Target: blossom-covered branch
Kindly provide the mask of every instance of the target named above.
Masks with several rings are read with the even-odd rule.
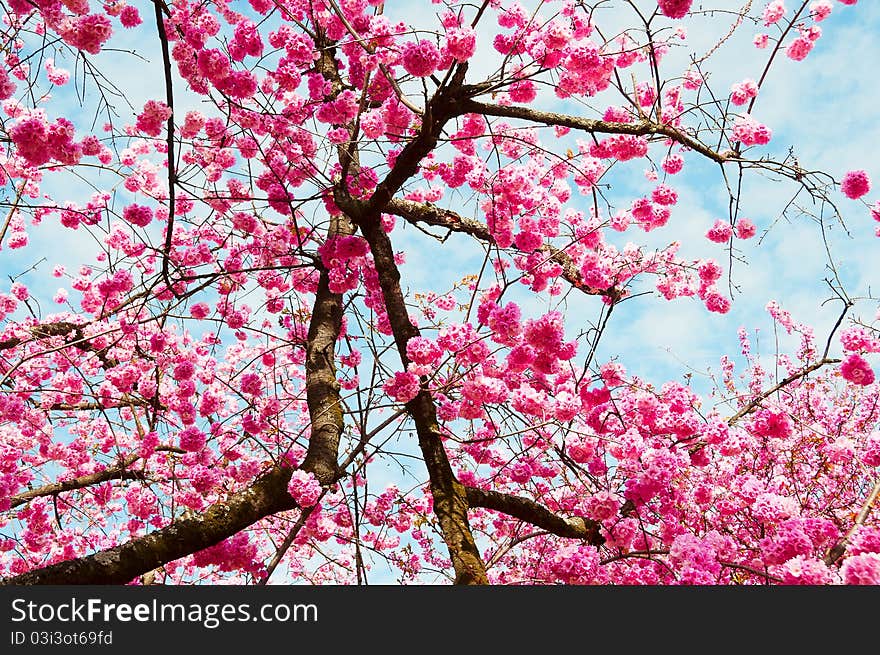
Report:
[[[447,209],[397,198],[393,198],[384,208],[387,212],[401,217],[414,224],[422,223],[446,229],[450,231],[468,234],[487,244],[493,243],[491,232],[483,223],[466,217]],[[536,251],[547,254],[546,261],[554,262],[563,267],[562,277],[577,289],[589,295],[613,295],[613,290],[597,290],[586,285],[570,256],[565,251],[548,244],[543,244]]]
[[[556,126],[579,130],[592,134],[612,134],[640,136],[661,136],[672,140],[718,163],[724,163],[732,159],[729,155],[718,152],[691,136],[681,129],[665,123],[657,123],[645,120],[628,123],[591,119],[581,117],[538,110],[528,107],[513,105],[498,105],[470,100],[464,103],[463,111],[488,116],[518,119],[550,126]]]
[[[826,94],[805,103],[782,89],[773,94],[775,125],[760,110],[784,56],[808,79],[831,84],[818,66],[845,51],[839,15],[873,16],[856,1],[743,2],[723,10],[689,0],[405,3],[263,0],[244,2],[154,0],[146,17],[130,2],[5,3],[0,38],[0,189],[8,209],[0,223],[5,285],[0,292],[0,573],[6,583],[266,583],[362,584],[379,580],[473,584],[811,584],[880,582],[880,522],[875,471],[880,464],[880,386],[873,371],[880,348],[880,321],[867,272],[854,267],[880,213],[873,200],[871,163],[828,142],[871,142],[874,128],[859,102],[846,103],[847,119],[815,128]],[[820,344],[809,322],[824,322],[823,298],[800,294],[796,321],[788,299],[764,296],[823,279],[846,310]],[[739,283],[746,262],[750,281],[785,279],[788,285]],[[841,259],[838,225],[854,236]],[[745,324],[730,343],[729,320]],[[411,226],[438,238],[410,239]],[[667,349],[677,360],[646,362]],[[768,321],[776,350],[767,353]],[[785,122],[785,144],[773,135]]]

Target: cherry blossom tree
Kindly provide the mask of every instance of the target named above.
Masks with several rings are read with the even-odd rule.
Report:
[[[774,299],[736,295],[740,245],[769,229],[740,208],[755,180],[768,175],[793,192],[787,212],[810,212],[820,222],[880,220],[866,170],[822,171],[777,147],[760,102],[780,61],[803,61],[834,36],[836,14],[862,11],[855,1],[624,0],[383,2],[379,0],[137,0],[3,0],[0,179],[6,210],[0,240],[10,282],[0,294],[0,575],[10,584],[362,583],[382,575],[405,583],[514,584],[880,584],[878,387],[869,359],[880,350],[878,325],[853,313],[860,290],[848,291],[831,258],[829,288],[841,311],[833,329],[817,334]],[[684,379],[647,379],[632,372],[626,349],[608,356],[603,350],[619,306],[647,302],[646,293],[661,298],[670,312],[686,302],[723,315],[737,302],[759,302],[791,348],[760,354],[745,327],[704,390]],[[679,240],[681,182],[690,174],[705,191],[730,198],[699,244]],[[719,54],[745,34],[753,76],[719,88],[711,75]],[[12,255],[35,250],[44,258],[25,270],[12,270]],[[165,93],[132,106],[138,85],[156,82]],[[408,276],[407,256],[439,265]],[[691,24],[713,47],[696,51]],[[647,245],[650,232],[663,235],[666,247]],[[149,44],[155,56],[145,57],[130,43]],[[693,254],[712,243],[716,258]],[[35,248],[49,234],[52,249]]]

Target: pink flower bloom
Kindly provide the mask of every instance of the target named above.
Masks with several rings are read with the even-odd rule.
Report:
[[[451,56],[459,61],[466,61],[473,56],[476,48],[476,34],[473,28],[468,26],[450,29],[447,34],[447,48]]]
[[[817,25],[813,25],[806,28],[801,28],[801,36],[807,39],[812,42],[817,41],[821,37],[822,33],[822,28]]]
[[[786,14],[786,8],[783,0],[774,0],[768,4],[763,13],[764,26],[768,26],[774,24],[780,20]]]
[[[509,90],[509,97],[513,102],[522,103],[527,103],[531,102],[536,98],[537,94],[534,83],[530,80],[520,80],[510,85]]]
[[[871,188],[871,181],[866,171],[862,170],[854,170],[846,173],[841,183],[841,190],[844,195],[853,200],[860,198],[870,192]]]
[[[731,303],[729,299],[717,292],[712,292],[706,295],[705,304],[708,310],[712,312],[723,314],[727,313],[731,307]]]
[[[683,169],[684,161],[683,157],[677,154],[673,154],[664,158],[661,164],[661,166],[666,173],[672,175],[679,173]]]
[[[701,282],[707,286],[712,284],[720,278],[723,272],[720,265],[714,259],[708,259],[699,264],[698,271]]]
[[[399,371],[394,373],[394,378],[387,380],[383,386],[383,390],[391,397],[398,402],[403,403],[407,403],[418,395],[420,389],[418,376],[410,372],[401,372]]]
[[[865,386],[872,384],[875,378],[873,370],[864,358],[857,354],[853,353],[846,358],[841,365],[840,370],[842,377],[846,380],[855,384]]]
[[[544,45],[551,50],[559,50],[563,48],[572,40],[573,36],[570,27],[563,22],[558,20],[553,20],[544,27],[542,38]]]
[[[797,61],[801,61],[806,58],[806,57],[813,48],[813,41],[804,37],[799,37],[790,44],[786,51],[787,56],[791,59]]]
[[[736,232],[739,239],[749,239],[755,236],[757,229],[756,225],[748,218],[742,218],[738,220],[736,227]]]
[[[190,315],[194,318],[199,319],[203,319],[208,316],[210,312],[210,308],[208,304],[203,302],[194,304],[190,308]]]
[[[608,491],[599,491],[591,496],[586,503],[586,509],[590,518],[601,522],[608,521],[616,517],[620,506],[620,502],[614,494]]]
[[[384,134],[386,125],[382,110],[372,110],[361,115],[361,129],[364,135],[369,138],[379,138]]]
[[[61,86],[67,83],[70,78],[70,74],[67,70],[54,67],[54,60],[48,59],[45,64],[45,67],[49,81],[54,85]]]
[[[415,337],[409,340],[406,347],[407,355],[411,361],[418,365],[429,365],[434,364],[444,351],[433,341],[424,337]]]
[[[875,431],[871,433],[866,443],[863,455],[861,459],[866,465],[876,467],[880,466],[880,432]],[[880,538],[878,538],[878,543],[880,543]]]
[[[10,290],[13,296],[22,301],[26,300],[30,296],[27,286],[19,282],[14,282],[11,287]]]
[[[25,159],[30,166],[36,167],[47,163],[51,157],[47,147],[48,132],[46,122],[40,118],[32,117],[19,122],[9,130],[9,135],[16,147],[18,154]]]
[[[675,205],[678,199],[677,192],[672,188],[664,184],[661,184],[652,191],[652,200],[659,205]]]
[[[706,234],[706,237],[710,240],[717,243],[727,243],[731,238],[733,234],[733,229],[728,222],[724,221],[718,218]]]
[[[733,136],[747,146],[756,145],[766,145],[772,139],[772,131],[766,126],[759,123],[747,115],[736,119],[733,129]]]
[[[127,4],[121,11],[119,16],[121,24],[126,28],[132,28],[142,23],[142,20],[136,7]]]
[[[864,553],[880,553],[880,528],[871,526],[859,525],[850,540],[848,549],[851,555],[858,555]],[[878,435],[878,444],[880,444],[880,435]]]
[[[756,82],[751,79],[747,79],[739,83],[732,85],[731,90],[731,100],[734,105],[742,106],[751,99],[757,97],[758,93],[758,87]]]
[[[189,379],[195,374],[195,367],[193,363],[189,361],[182,361],[175,365],[172,374],[173,378],[178,381]]]
[[[112,32],[111,24],[108,18],[101,14],[93,14],[79,17],[75,20],[70,22],[70,26],[61,32],[63,39],[72,46],[92,54],[98,54],[104,42],[108,40]]]
[[[509,476],[512,481],[521,484],[526,482],[532,478],[534,472],[532,467],[528,461],[517,461],[511,468],[509,472]]]
[[[137,226],[144,227],[148,225],[153,220],[153,212],[151,208],[135,204],[133,204],[124,208],[123,213],[123,219]]]
[[[181,136],[184,138],[192,138],[198,135],[205,125],[206,119],[200,112],[192,110],[187,112],[184,118],[184,123],[180,128]]]
[[[845,583],[851,585],[880,585],[880,554],[876,553],[863,553],[846,559],[841,567],[841,574]]]
[[[150,136],[159,136],[165,123],[172,116],[172,110],[165,103],[153,100],[149,100],[145,105],[142,113],[137,118],[136,126],[138,130]]]
[[[4,68],[0,69],[0,101],[9,99],[16,92],[16,85],[14,81],[10,79],[7,72]]]
[[[839,338],[843,347],[846,352],[876,352],[880,351],[880,342],[872,337],[865,329],[858,327],[850,327],[842,331]]]
[[[243,20],[236,25],[233,39],[229,46],[230,55],[234,60],[239,61],[243,60],[246,56],[258,57],[262,55],[264,47],[262,38],[256,24],[248,20]]]
[[[832,13],[833,6],[830,0],[817,0],[811,3],[809,7],[810,13],[815,21],[819,22],[827,18]]]
[[[789,437],[792,432],[792,424],[790,418],[785,412],[767,409],[763,409],[756,412],[755,417],[752,424],[752,428],[757,435],[783,439]]]
[[[436,69],[439,63],[440,57],[440,52],[434,42],[430,40],[425,39],[417,42],[407,42],[403,44],[401,51],[401,59],[404,69],[409,73],[417,77],[426,77],[432,74]]]
[[[180,448],[190,452],[197,452],[206,446],[206,435],[200,430],[194,426],[190,426],[179,433],[179,440]]]
[[[240,388],[245,395],[258,396],[262,394],[263,390],[263,382],[260,376],[254,373],[248,373],[243,375],[242,374]]]
[[[297,502],[302,507],[311,507],[315,505],[320,497],[321,493],[321,487],[320,483],[312,473],[301,470],[293,471],[287,487],[288,492]]]
[[[816,585],[829,584],[832,579],[831,571],[828,568],[822,561],[802,555],[798,556],[789,560],[782,565],[781,576],[784,584],[791,585]]]

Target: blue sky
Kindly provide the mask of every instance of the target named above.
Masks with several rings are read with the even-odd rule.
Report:
[[[779,217],[796,190],[794,183],[752,171],[746,173],[741,216],[751,217],[759,228],[758,236],[748,241],[735,240],[745,262],[734,262],[733,282],[740,287],[728,315],[710,314],[697,299],[664,300],[655,294],[625,302],[617,307],[600,349],[600,361],[617,355],[630,371],[652,381],[681,380],[684,373],[716,368],[721,354],[737,354],[739,326],[758,331],[761,354],[773,355],[772,323],[764,308],[774,298],[799,321],[813,325],[821,342],[839,315],[840,303],[822,303],[832,295],[823,279],[829,276],[821,228],[814,220],[792,213],[787,220]],[[880,60],[880,3],[863,2],[852,8],[835,3],[833,15],[821,24],[825,34],[804,62],[777,57],[752,114],[774,130],[770,146],[753,150],[750,155],[783,158],[793,146],[803,168],[827,170],[838,181],[848,169],[863,168],[880,181],[876,152],[880,129],[876,116],[879,93],[868,62]],[[704,235],[716,218],[727,218],[727,193],[718,166],[690,153],[685,171],[669,180],[681,197],[668,225],[647,234],[628,231],[624,238],[660,248],[675,240],[683,244],[679,254],[686,259],[714,257],[728,270],[728,253],[725,246],[710,242]],[[880,247],[871,218],[863,204],[832,192],[849,234],[834,219],[826,222],[827,238],[840,277],[851,297],[866,295],[871,284]],[[411,229],[404,248],[408,260],[403,272],[413,286],[427,287],[441,279],[451,281],[480,264],[481,254],[466,258],[467,238],[454,238],[444,257],[436,259],[428,242]],[[758,29],[746,24],[705,65],[714,92],[724,94],[733,82],[759,77],[770,50],[757,50],[750,41]],[[685,69],[691,53],[704,54],[730,23],[716,18],[712,29],[700,30],[702,21],[689,21],[688,48],[673,51],[664,59],[662,71],[671,78]],[[625,164],[609,180],[614,190],[622,188],[623,207],[654,185],[643,177],[644,161]],[[567,311],[573,329],[598,316],[598,301],[573,293]],[[877,305],[865,300],[854,307],[854,313],[872,321]],[[543,106],[558,111],[579,111],[575,105],[549,97]],[[585,200],[573,194],[573,204]],[[641,288],[651,291],[652,281]]]

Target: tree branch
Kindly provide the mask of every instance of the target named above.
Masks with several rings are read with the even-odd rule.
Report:
[[[266,516],[298,507],[286,490],[291,472],[289,468],[274,467],[250,486],[233,494],[224,502],[215,503],[202,513],[175,521],[167,527],[115,547],[81,558],[57,563],[0,581],[1,585],[72,584],[123,584],[164,564],[216,544],[246,528]]]
[[[831,548],[824,559],[825,564],[830,566],[838,562],[844,556],[848,543],[858,527],[864,523],[874,503],[880,495],[880,479],[878,479],[856,518],[855,522],[844,538],[842,539]]]
[[[139,455],[134,454],[128,456],[115,466],[90,474],[77,477],[67,481],[51,483],[29,491],[12,496],[10,508],[16,507],[36,498],[84,488],[107,481],[117,479],[136,479],[142,477],[141,473],[128,470],[131,465],[139,459]]]
[[[447,84],[442,84],[426,105],[420,131],[403,149],[389,172],[366,202],[355,201],[340,184],[334,187],[335,202],[361,230],[370,247],[397,349],[404,368],[409,364],[406,352],[407,341],[421,333],[410,320],[400,284],[400,273],[394,260],[394,253],[390,239],[381,226],[381,214],[405,181],[417,173],[421,159],[437,145],[440,132],[447,121],[462,112],[462,86],[468,65],[459,63],[451,73]],[[422,377],[420,393],[405,405],[415,423],[419,444],[428,472],[435,513],[455,571],[455,584],[488,584],[485,567],[468,522],[468,505],[464,487],[456,478],[444,447],[433,398],[427,388],[427,379]]]
[[[175,186],[176,182],[174,138],[174,120],[173,111],[174,107],[173,86],[173,80],[168,40],[164,25],[163,12],[164,1],[160,4],[159,0],[154,0],[156,24],[162,52],[166,97],[166,103],[172,112],[167,121],[166,128],[167,132],[166,143],[167,150],[168,211],[165,240],[162,255],[162,274],[164,282],[172,294],[177,295],[170,280],[169,273],[169,265],[170,253],[173,241],[173,235],[175,208]]]
[[[269,515],[298,507],[286,488],[292,472],[289,467],[277,465],[250,487],[233,495],[225,502],[216,503],[195,518],[177,520],[168,527],[122,545],[82,558],[35,570],[7,581],[12,584],[124,583],[163,564],[216,544]],[[300,469],[312,473],[325,488],[336,482],[341,475],[337,465],[339,441],[344,425],[335,366],[335,345],[341,329],[342,317],[342,295],[330,292],[328,272],[322,269],[309,324],[306,367],[306,392],[311,424],[309,447]],[[326,47],[318,64],[319,70],[333,85],[333,94],[342,89],[331,48]],[[353,234],[355,227],[345,215],[332,218],[328,231],[328,239],[340,234]],[[58,323],[51,330],[65,334],[81,328],[70,323],[64,332]],[[156,12],[161,37],[165,34],[158,2]],[[340,159],[349,152],[340,148]]]
[[[479,221],[462,216],[450,210],[402,199],[394,198],[386,204],[385,211],[403,218],[412,224],[421,223],[444,228],[454,232],[467,234],[487,243],[495,242],[488,228]],[[576,288],[588,295],[600,295],[615,296],[615,289],[601,290],[588,286],[584,283],[579,271],[568,253],[549,244],[544,244],[536,250],[547,255],[547,260],[559,264],[563,269],[562,277]]]
[[[93,352],[101,362],[103,369],[113,368],[119,364],[116,360],[108,358],[106,354],[107,348],[95,348],[91,343],[88,337],[84,336],[83,331],[84,325],[61,321],[62,322],[39,324],[29,328],[30,333],[37,339],[74,335],[72,339],[68,341],[63,345],[75,347],[84,352]],[[27,342],[26,340],[18,337],[14,337],[0,342],[0,351],[9,350]]]
[[[397,192],[406,180],[415,175],[422,159],[436,147],[440,133],[447,121],[456,116],[468,112],[464,108],[467,102],[463,98],[462,88],[467,66],[466,62],[456,65],[455,71],[447,85],[441,86],[426,105],[422,118],[422,125],[418,133],[400,152],[393,167],[376,189],[364,206],[367,215],[378,215]]]
[[[10,509],[19,506],[35,498],[63,493],[69,491],[81,489],[107,481],[118,479],[122,480],[135,479],[143,479],[143,474],[138,471],[132,471],[128,468],[141,458],[138,454],[131,454],[115,465],[106,469],[64,481],[51,483],[42,486],[11,497]],[[186,451],[173,446],[157,446],[155,452],[173,452],[181,454]]]
[[[814,363],[789,376],[770,389],[762,393],[726,421],[730,427],[741,418],[755,410],[765,400],[770,396],[793,382],[803,377],[827,364],[839,363],[842,360],[834,359],[824,358]]]
[[[37,339],[58,336],[66,336],[73,332],[81,330],[83,326],[68,322],[57,322],[53,323],[38,324],[29,328],[30,333]],[[0,342],[0,351],[11,349],[26,342],[23,338],[14,337]]]
[[[645,120],[635,123],[622,123],[590,119],[551,112],[546,112],[520,106],[507,106],[483,103],[472,100],[466,100],[462,108],[465,113],[471,113],[524,120],[551,126],[567,127],[594,134],[621,134],[641,136],[655,135],[667,137],[697,152],[718,163],[725,163],[729,159],[686,133],[669,125]]]
[[[581,517],[564,518],[552,512],[538,503],[527,498],[512,495],[490,490],[467,486],[466,491],[469,507],[480,507],[497,511],[519,519],[560,537],[582,539],[594,546],[601,546],[605,541],[600,532],[601,524],[593,520]]]

